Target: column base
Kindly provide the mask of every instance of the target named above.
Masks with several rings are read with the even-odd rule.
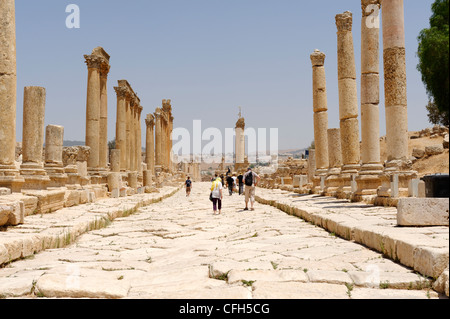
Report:
[[[50,182],[50,178],[49,177],[41,164],[31,163],[23,163],[20,167],[20,173],[23,178],[25,182],[22,186],[22,190],[46,190]]]
[[[323,194],[326,196],[335,197],[337,191],[341,185],[339,175],[340,177],[341,169],[339,168],[333,168],[328,171],[328,175],[325,180],[325,188]]]
[[[380,176],[381,181],[381,185],[378,189],[377,194],[376,204],[386,206],[396,206],[399,197],[409,197],[409,184],[412,179],[416,179],[418,175],[416,171],[411,170],[412,165],[411,161],[402,161],[397,160],[386,163],[386,168]]]
[[[313,184],[312,191],[314,194],[318,194],[323,195],[323,193],[325,189],[325,180],[328,174],[328,169],[317,169],[313,178]]]
[[[6,165],[0,165],[0,187],[3,187],[11,189],[11,192],[20,192],[23,184],[26,181],[20,175],[20,174],[15,165],[10,166]]]
[[[352,196],[352,201],[362,201],[367,202],[368,199],[371,203],[373,201],[371,197],[376,196],[379,188],[382,184],[380,176],[383,174],[383,166],[380,164],[362,164],[361,170],[359,174],[355,179],[357,184],[357,188],[356,192]]]
[[[62,164],[45,164],[44,167],[45,170],[50,179],[50,181],[48,185],[48,187],[61,187],[65,186],[68,179],[68,177],[63,168]]]
[[[335,197],[339,199],[351,199],[352,195],[356,190],[356,185],[354,181],[359,172],[362,167],[358,164],[352,164],[348,165],[343,165],[341,173],[339,176],[340,185],[336,192]]]

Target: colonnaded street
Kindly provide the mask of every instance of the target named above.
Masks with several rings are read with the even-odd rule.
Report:
[[[236,194],[230,196],[224,191],[223,214],[214,216],[209,198],[209,183],[196,183],[188,199],[183,188],[173,196],[162,201],[140,209],[132,215],[116,219],[105,228],[88,232],[67,247],[43,251],[30,258],[11,263],[0,270],[1,286],[10,291],[21,289],[25,291],[22,297],[39,298],[93,298],[174,299],[297,299],[316,298],[334,299],[381,298],[438,298],[427,280],[410,269],[398,264],[363,246],[340,238],[295,216],[291,216],[271,206],[255,204],[255,211],[244,211],[244,197]]]

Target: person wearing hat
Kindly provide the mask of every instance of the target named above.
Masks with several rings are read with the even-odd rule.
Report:
[[[248,202],[250,201],[252,211],[254,210],[255,194],[255,189],[260,180],[260,179],[259,175],[254,172],[253,172],[251,168],[248,168],[247,172],[245,173],[243,178],[245,186],[245,207],[244,211],[248,211]]]

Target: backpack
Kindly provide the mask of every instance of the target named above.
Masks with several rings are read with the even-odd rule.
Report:
[[[246,175],[245,180],[245,185],[248,186],[253,186],[253,174],[251,171],[250,173]]]
[[[191,182],[192,184],[191,180],[187,180],[186,182],[186,186],[189,187],[191,187]]]

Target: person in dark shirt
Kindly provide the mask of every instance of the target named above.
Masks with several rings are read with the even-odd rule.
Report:
[[[237,178],[239,190],[239,195],[243,195],[244,193],[244,178],[242,174],[240,173],[238,177]]]
[[[189,197],[191,192],[192,186],[192,181],[191,181],[189,176],[188,175],[186,182],[185,181],[186,191],[186,197]]]
[[[227,184],[229,192],[229,195],[232,196],[233,192],[234,178],[233,180],[232,176],[228,176],[227,179]]]

